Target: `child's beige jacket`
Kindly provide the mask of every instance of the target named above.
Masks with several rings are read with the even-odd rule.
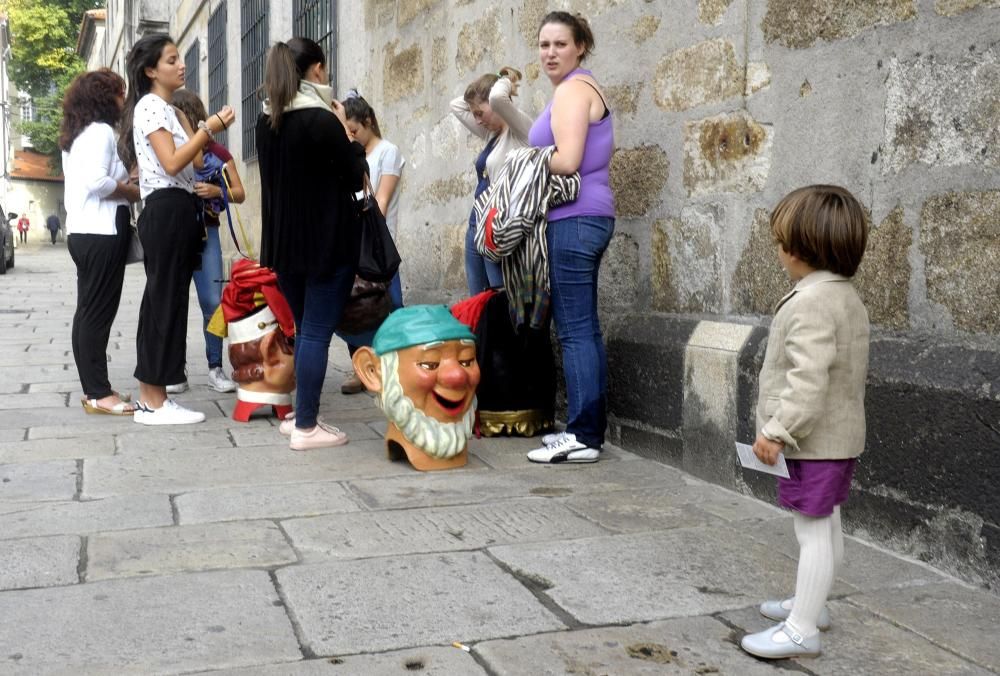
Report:
[[[760,373],[756,420],[758,427],[767,438],[784,441],[786,456],[796,459],[845,459],[861,455],[865,445],[865,422],[864,401],[869,349],[869,324],[867,312],[850,279],[828,271],[816,271],[803,278],[778,304],[770,329],[764,362]]]

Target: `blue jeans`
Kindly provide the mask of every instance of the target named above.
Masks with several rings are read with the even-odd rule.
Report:
[[[221,338],[207,331],[208,323],[220,304],[223,285],[223,265],[218,227],[206,227],[207,237],[201,257],[201,269],[194,272],[193,278],[203,318],[203,325],[207,360],[209,369],[223,366],[222,356],[223,342]]]
[[[567,394],[567,431],[589,447],[599,449],[603,446],[606,423],[607,362],[597,309],[599,267],[614,230],[614,218],[583,216],[557,220],[548,223],[547,236],[552,313],[561,347]]]
[[[470,225],[467,231],[465,247],[465,266],[470,297],[487,289],[503,286],[503,279],[500,265],[485,258],[478,253],[475,246],[475,226]]]
[[[297,385],[296,394],[296,428],[309,429],[316,425],[321,391],[326,374],[329,347],[335,328],[339,323],[354,282],[353,268],[343,267],[334,271],[332,276],[319,278],[309,276],[278,273],[279,287],[288,302],[296,322],[296,335],[294,347],[295,371]]]

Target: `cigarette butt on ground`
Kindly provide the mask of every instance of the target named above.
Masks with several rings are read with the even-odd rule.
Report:
[[[471,648],[468,646],[456,641],[452,643],[452,646],[459,649],[463,650],[467,652],[471,652]]]

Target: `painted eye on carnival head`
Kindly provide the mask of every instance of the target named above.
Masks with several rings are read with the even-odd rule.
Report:
[[[439,366],[439,362],[433,361],[422,361],[416,363],[421,369],[429,371],[436,370]]]
[[[459,360],[460,365],[464,368],[468,368],[472,366],[476,361],[474,357],[473,358],[467,359]]]

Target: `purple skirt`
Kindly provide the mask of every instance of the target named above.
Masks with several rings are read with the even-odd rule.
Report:
[[[834,507],[843,503],[847,500],[856,462],[856,458],[841,460],[804,460],[786,459],[790,479],[778,477],[778,501],[780,506],[797,511],[808,516],[823,517],[831,515]]]

